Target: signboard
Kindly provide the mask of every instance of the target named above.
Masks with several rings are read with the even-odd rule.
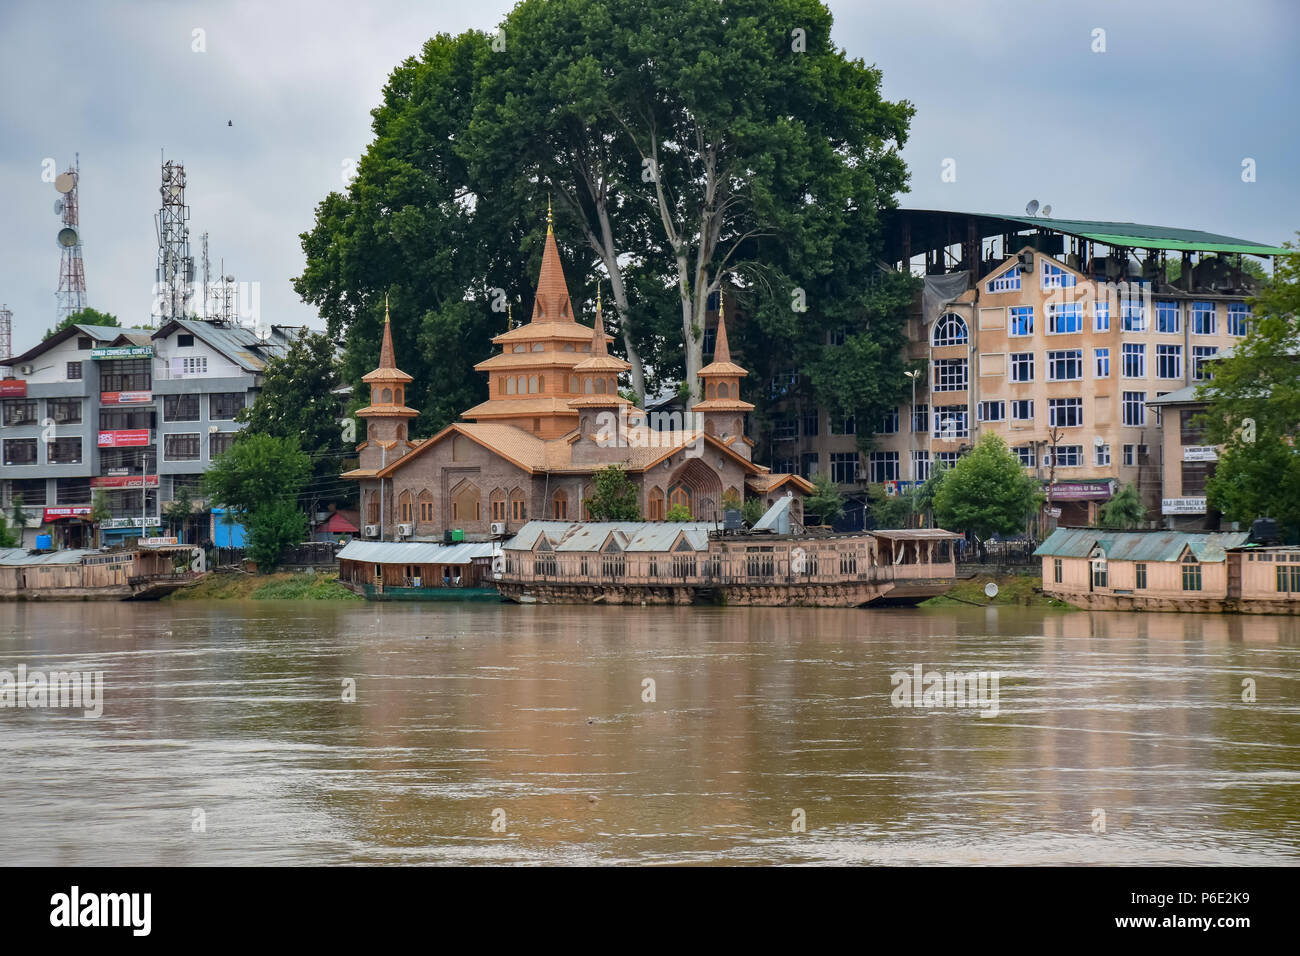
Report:
[[[92,510],[91,506],[86,505],[72,506],[48,507],[44,508],[43,521],[48,522],[62,518],[73,517],[89,516]]]
[[[125,391],[123,392],[101,392],[101,404],[110,405],[137,404],[146,404],[152,401],[152,391]]]
[[[122,430],[102,431],[98,432],[98,447],[105,448],[139,446],[146,446],[150,444],[150,429],[136,429],[134,430]]]
[[[908,481],[900,480],[889,480],[884,483],[885,495],[892,497],[897,496],[911,488],[920,486],[923,482]]]
[[[25,397],[27,393],[27,384],[25,380],[17,379],[5,379],[0,381],[0,397]]]
[[[92,348],[90,357],[95,360],[152,357],[154,352],[152,346],[145,345],[143,346],[123,346]]]
[[[1162,499],[1162,514],[1168,515],[1191,514],[1205,514],[1207,510],[1207,499],[1203,497],[1190,497],[1186,498],[1168,498]]]
[[[1183,449],[1183,456],[1182,460],[1186,462],[1209,461],[1217,461],[1218,457],[1217,448],[1213,446],[1185,446]]]
[[[1051,500],[1107,500],[1113,496],[1113,485],[1110,479],[1096,482],[1058,482],[1051,487]]]
[[[174,545],[178,543],[178,538],[174,536],[153,536],[143,538],[141,543],[145,545]]]
[[[1062,509],[1053,507],[1054,508],[1047,509],[1047,512],[1050,517],[1056,518],[1060,518],[1062,514]]]
[[[143,476],[137,475],[109,476],[91,477],[90,482],[92,488],[140,488],[142,477],[145,482],[145,487],[152,488],[157,488],[159,484],[159,478],[157,474]]]
[[[151,527],[159,523],[157,519],[152,517],[147,518],[137,517],[114,518],[101,522],[99,528],[107,530],[129,528],[140,528]]]

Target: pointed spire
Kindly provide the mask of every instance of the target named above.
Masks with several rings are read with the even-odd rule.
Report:
[[[598,280],[597,299],[595,321],[593,334],[592,355],[608,355],[604,328],[601,301],[601,287]]]
[[[548,234],[553,232],[553,217],[551,201],[551,197],[548,191],[548,203],[547,220]]]
[[[725,319],[725,308],[721,291],[719,294],[719,304],[718,321],[712,362],[719,363],[730,362],[731,360],[726,332]]]
[[[391,324],[388,303],[388,294],[385,298],[385,319],[380,358],[379,368],[388,369],[396,368],[393,343],[391,333]]]
[[[514,328],[513,324],[512,311],[512,303],[508,303],[508,309],[507,332]]]
[[[531,321],[573,322],[573,314],[551,221],[550,205],[548,197],[548,226]]]

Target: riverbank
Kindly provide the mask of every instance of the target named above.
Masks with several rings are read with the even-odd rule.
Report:
[[[332,573],[308,573],[282,572],[265,575],[230,572],[217,572],[206,576],[195,584],[177,591],[163,600],[168,601],[199,600],[312,600],[361,602],[365,599],[343,587]]]
[[[959,582],[942,595],[921,602],[921,607],[948,607],[965,605],[1039,607],[1069,609],[1071,605],[1043,594],[1041,576],[1017,575],[979,575]],[[998,594],[990,600],[984,589],[990,581],[998,586]]]

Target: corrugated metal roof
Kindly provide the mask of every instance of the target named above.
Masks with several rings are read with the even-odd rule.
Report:
[[[387,564],[470,564],[474,558],[491,556],[493,548],[492,542],[466,542],[450,545],[431,542],[383,542],[354,540],[337,553],[338,559]]]
[[[905,529],[871,530],[870,534],[879,537],[892,540],[940,540],[961,537],[961,535],[941,529],[927,528],[923,529]]]
[[[278,326],[272,326],[270,336],[263,342],[253,329],[238,325],[218,325],[214,323],[185,319],[175,319],[176,324],[182,327],[247,371],[257,372],[264,368],[266,358],[275,355],[282,355],[288,350],[289,338],[284,329]]]
[[[557,552],[599,552],[611,533],[618,533],[621,550],[633,552],[668,552],[683,532],[694,551],[705,551],[708,546],[708,534],[713,525],[705,522],[591,522],[531,521],[523,526],[516,535],[504,544],[505,550],[532,551],[543,532]]]
[[[1100,546],[1109,560],[1165,562],[1178,560],[1186,548],[1190,548],[1198,561],[1217,563],[1225,560],[1225,549],[1238,547],[1248,540],[1249,532],[1219,532],[1205,533],[1166,531],[1113,531],[1089,528],[1058,528],[1035,550],[1035,556],[1070,557],[1090,558],[1094,548]]]
[[[0,549],[0,566],[74,565],[81,563],[84,556],[99,556],[100,552],[87,549],[67,549],[32,555],[24,548]]]

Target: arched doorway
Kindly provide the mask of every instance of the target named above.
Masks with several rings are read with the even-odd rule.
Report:
[[[691,458],[675,471],[669,484],[667,503],[669,509],[678,504],[685,506],[696,520],[712,520],[720,516],[721,482],[717,474],[698,458]]]

